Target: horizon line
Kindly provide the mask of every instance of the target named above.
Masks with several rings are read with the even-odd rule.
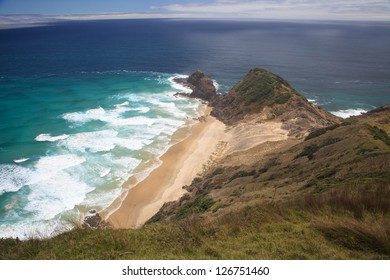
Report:
[[[352,18],[300,18],[290,17],[292,18],[252,17],[241,17],[206,15],[182,14],[160,13],[149,13],[145,12],[133,13],[125,13],[114,12],[112,13],[77,14],[48,15],[46,14],[0,14],[0,29],[12,29],[34,27],[49,25],[55,23],[71,21],[90,21],[109,20],[154,19],[165,19],[188,20],[203,20],[250,21],[267,21],[290,22],[343,22],[390,23],[390,19],[386,18],[366,18],[362,19]]]

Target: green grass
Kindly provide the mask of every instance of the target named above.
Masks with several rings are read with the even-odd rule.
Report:
[[[318,145],[314,143],[304,147],[303,151],[296,156],[295,159],[297,159],[301,157],[307,156],[308,159],[311,160],[314,158],[314,154],[319,150],[324,147],[334,144],[342,140],[342,139],[338,137],[333,137],[335,138],[328,138],[326,139]]]
[[[225,168],[220,167],[216,168],[209,176],[208,174],[208,178],[211,178],[215,176],[223,174],[225,170],[223,169]]]
[[[307,156],[309,160],[313,159],[314,155],[320,148],[317,144],[310,144],[309,146],[305,146],[302,152],[298,154],[295,158],[296,159],[300,158],[301,157]]]
[[[193,185],[201,182],[202,180],[202,178],[200,177],[195,177],[192,182]]]
[[[374,135],[374,139],[380,140],[385,143],[385,144],[390,146],[390,139],[386,132],[382,129],[381,129],[376,126],[375,126],[371,128]]]
[[[8,239],[0,241],[0,259],[6,259],[390,259],[390,233],[387,227],[389,223],[387,214],[372,214],[375,212],[365,212],[367,222],[342,213],[332,213],[332,219],[328,219],[332,210],[324,206],[313,213],[311,208],[304,204],[299,204],[292,207],[252,206],[225,215],[212,222],[198,217],[177,222],[170,222],[149,224],[138,230],[115,230],[111,229],[92,231],[77,229],[48,240],[38,240],[20,241]]]
[[[183,219],[188,217],[194,214],[198,214],[203,213],[209,209],[210,209],[213,204],[215,203],[213,199],[204,194],[196,197],[194,201],[190,201],[185,204],[184,205],[177,213],[176,215],[176,219]]]
[[[254,104],[264,106],[264,105],[271,106],[274,104],[283,104],[287,102],[291,97],[291,93],[287,91],[282,90],[282,85],[290,86],[279,77],[265,70],[261,69],[253,69],[246,77],[246,78],[234,88],[238,95],[237,102],[242,103],[246,106],[251,106]]]

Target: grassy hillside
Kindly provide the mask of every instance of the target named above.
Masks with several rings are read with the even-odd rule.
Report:
[[[381,237],[381,230],[375,226],[376,222],[372,221],[370,225],[375,227],[369,230],[367,222],[351,221],[341,217],[331,221],[327,212],[312,214],[304,209],[280,209],[269,206],[254,206],[245,208],[232,214],[223,216],[212,222],[208,220],[192,218],[175,223],[168,222],[148,225],[139,230],[117,230],[109,229],[94,231],[89,231],[78,229],[61,235],[49,240],[32,240],[25,242],[13,240],[4,240],[0,241],[1,259],[389,259],[389,250],[388,239]]]
[[[352,119],[345,122],[316,130],[309,134],[304,141],[292,140],[264,144],[243,152],[239,152],[228,156],[202,178],[196,178],[188,188],[192,194],[183,197],[181,201],[166,206],[158,216],[165,215],[168,219],[179,218],[196,211],[189,211],[188,200],[201,210],[207,208],[217,216],[222,213],[257,203],[277,205],[290,202],[300,200],[304,197],[319,197],[333,191],[343,190],[365,192],[366,185],[381,186],[386,190],[390,181],[390,146],[388,134],[389,128],[383,121],[390,118],[390,109],[382,113],[382,118],[372,123],[373,118],[364,117]],[[266,147],[272,144],[272,150]],[[203,202],[198,201],[203,197]]]

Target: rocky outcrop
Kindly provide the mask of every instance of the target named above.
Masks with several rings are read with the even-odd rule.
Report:
[[[218,95],[215,87],[211,79],[205,76],[205,75],[202,71],[198,70],[192,74],[187,78],[176,78],[175,81],[187,87],[191,88],[192,92],[188,97],[194,98],[198,98],[205,101],[212,103],[217,99],[218,99]]]
[[[87,215],[84,218],[83,228],[88,229],[95,229],[93,230],[104,228],[108,228],[112,226],[108,223],[108,222],[101,218],[101,217],[97,212],[96,210],[92,209],[91,209]]]

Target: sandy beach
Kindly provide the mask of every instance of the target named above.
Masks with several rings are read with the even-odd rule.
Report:
[[[156,213],[157,213],[164,203],[179,199],[186,191],[181,187],[191,184],[192,181],[202,169],[216,149],[219,142],[224,140],[225,136],[225,125],[209,115],[210,109],[208,109],[202,121],[193,126],[191,135],[182,141],[172,146],[161,158],[162,164],[150,173],[148,177],[129,190],[120,207],[108,217],[108,221],[116,228],[136,228],[141,226]]]

